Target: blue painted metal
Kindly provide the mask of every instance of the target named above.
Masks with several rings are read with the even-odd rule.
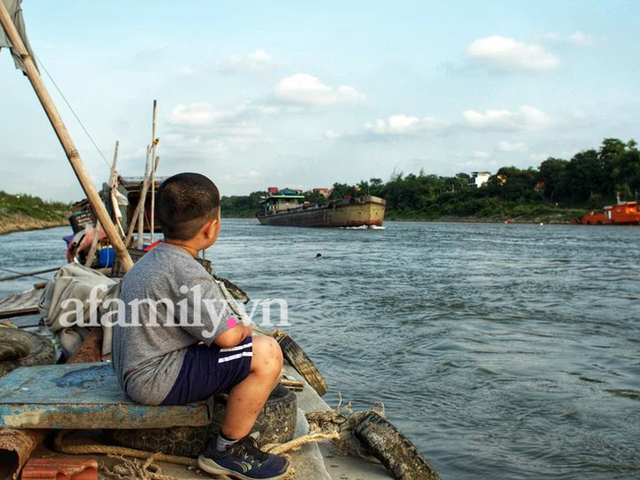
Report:
[[[161,428],[177,426],[203,426],[211,423],[213,399],[185,406],[152,406],[137,404],[127,397],[120,386],[110,363],[97,363],[27,367],[17,369],[0,379],[0,428],[34,429],[38,428],[61,429],[124,429]]]

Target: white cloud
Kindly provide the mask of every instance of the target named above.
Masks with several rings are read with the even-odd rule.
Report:
[[[248,72],[250,73],[263,72],[282,65],[284,64],[275,60],[263,49],[260,49],[244,56],[232,55],[223,63],[222,67],[223,71],[232,72]]]
[[[473,157],[476,158],[485,159],[490,158],[491,155],[487,152],[477,150],[473,152]]]
[[[365,95],[359,92],[355,88],[348,86],[340,86],[334,88],[321,82],[318,78],[308,74],[303,73],[299,73],[282,79],[275,88],[275,96],[284,101],[308,105],[328,105],[340,103],[355,104],[361,104],[368,103]]]
[[[27,152],[22,156],[27,159],[44,160],[54,160],[58,159],[63,155],[50,152]]]
[[[341,137],[342,135],[330,129],[327,129],[324,134],[325,138],[330,139],[336,139]]]
[[[233,111],[214,110],[208,103],[193,103],[185,105],[181,104],[174,108],[169,116],[169,122],[176,125],[187,126],[197,126],[208,125],[221,120],[231,118],[237,113]]]
[[[252,189],[258,180],[261,184],[264,180],[264,176],[259,172],[254,170],[245,171],[240,169],[226,173],[219,173],[216,177],[216,184],[223,185],[226,187],[231,186],[240,186],[246,188],[248,187]]]
[[[337,90],[339,96],[342,100],[347,102],[356,104],[361,103],[367,103],[367,100],[364,94],[361,93],[352,87],[348,86],[339,86]]]
[[[550,117],[543,112],[534,107],[524,105],[514,112],[503,110],[487,110],[484,114],[471,110],[463,111],[463,117],[467,125],[471,128],[500,131],[537,130],[542,129],[550,125],[551,121]]]
[[[489,161],[485,160],[474,160],[455,163],[456,167],[465,169],[482,171],[486,170],[490,167],[494,167],[497,166],[497,162],[494,160]]]
[[[527,148],[525,143],[511,143],[504,141],[500,141],[498,145],[497,150],[501,152],[526,152]]]
[[[541,162],[546,160],[551,156],[545,153],[531,153],[528,157],[532,160]]]
[[[276,115],[282,111],[282,107],[271,105],[267,105],[253,104],[249,102],[239,105],[231,110],[214,110],[209,103],[202,103],[180,104],[176,106],[168,116],[168,123],[179,126],[204,126],[211,125],[215,123],[255,119],[256,117]]]
[[[468,56],[492,69],[505,70],[546,71],[553,70],[559,67],[561,63],[559,58],[546,50],[540,45],[522,42],[509,38],[496,35],[476,40],[468,46],[466,52]]]
[[[269,107],[253,106],[249,104],[242,104],[231,110],[214,110],[209,103],[178,104],[167,117],[170,128],[166,143],[176,147],[181,147],[187,150],[195,150],[200,147],[209,150],[220,150],[230,147],[236,147],[245,148],[255,143],[268,140],[267,136],[256,120],[256,116],[271,114]]]
[[[183,76],[193,76],[197,74],[198,72],[197,70],[188,65],[180,65],[176,67],[175,66],[175,70],[178,75]]]
[[[448,126],[450,122],[432,117],[421,117],[399,114],[390,116],[387,120],[379,119],[372,123],[367,123],[364,125],[365,129],[379,135],[405,135],[423,132],[434,131]]]
[[[590,35],[585,34],[579,31],[576,31],[569,37],[569,41],[575,45],[587,47],[594,46],[596,43],[595,39]]]
[[[547,33],[543,38],[550,41],[555,42],[571,43],[576,46],[585,47],[591,47],[596,45],[599,41],[592,35],[586,34],[580,31],[577,31],[570,35],[565,35],[555,32]]]

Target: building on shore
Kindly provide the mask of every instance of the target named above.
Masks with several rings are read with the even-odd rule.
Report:
[[[491,175],[489,172],[471,172],[471,173],[468,185],[473,188],[478,188],[487,183]]]

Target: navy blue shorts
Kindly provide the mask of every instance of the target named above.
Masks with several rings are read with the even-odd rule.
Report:
[[[161,405],[182,405],[203,400],[219,393],[227,393],[236,385],[246,378],[249,374],[253,352],[252,347],[252,337],[248,337],[235,347],[221,348],[213,344],[209,346],[202,344],[192,345],[187,350],[181,370],[173,387]]]

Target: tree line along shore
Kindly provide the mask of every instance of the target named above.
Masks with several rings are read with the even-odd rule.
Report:
[[[311,203],[322,203],[349,195],[354,197],[369,194],[384,198],[387,202],[385,220],[426,220],[480,222],[510,221],[516,223],[520,222],[569,223],[572,219],[583,216],[588,210],[599,209],[616,201],[616,192],[623,199],[630,200],[637,199],[640,192],[640,154],[634,139],[626,142],[613,138],[605,138],[597,149],[589,149],[576,153],[570,160],[550,157],[537,168],[503,167],[491,175],[480,188],[472,184],[470,173],[460,173],[451,177],[426,174],[423,170],[416,174],[393,173],[388,181],[377,178],[362,181],[355,185],[335,183],[330,195],[326,197],[319,193],[309,193],[305,199]],[[258,201],[268,193],[260,191],[246,196],[231,196],[222,198],[222,214],[228,217],[253,217],[259,208]]]
[[[362,181],[355,185],[335,183],[328,198],[317,192],[306,195],[306,201],[320,204],[349,195],[353,197],[368,194],[384,198],[387,202],[386,220],[414,220],[484,222],[510,221],[515,223],[522,222],[567,223],[587,212],[616,202],[616,192],[625,200],[637,199],[640,192],[640,153],[634,140],[626,142],[613,138],[605,138],[599,148],[581,151],[568,160],[551,157],[541,163],[538,168],[503,167],[488,177],[486,183],[479,187],[473,186],[469,173],[460,173],[451,177],[428,174],[421,170],[418,174],[393,173],[387,182],[377,178]],[[32,195],[14,195],[0,191],[0,234],[66,225],[72,207],[64,202],[46,201]],[[248,195],[221,197],[222,215],[227,218],[253,218],[259,210],[259,200],[267,195],[267,191],[257,191]]]

